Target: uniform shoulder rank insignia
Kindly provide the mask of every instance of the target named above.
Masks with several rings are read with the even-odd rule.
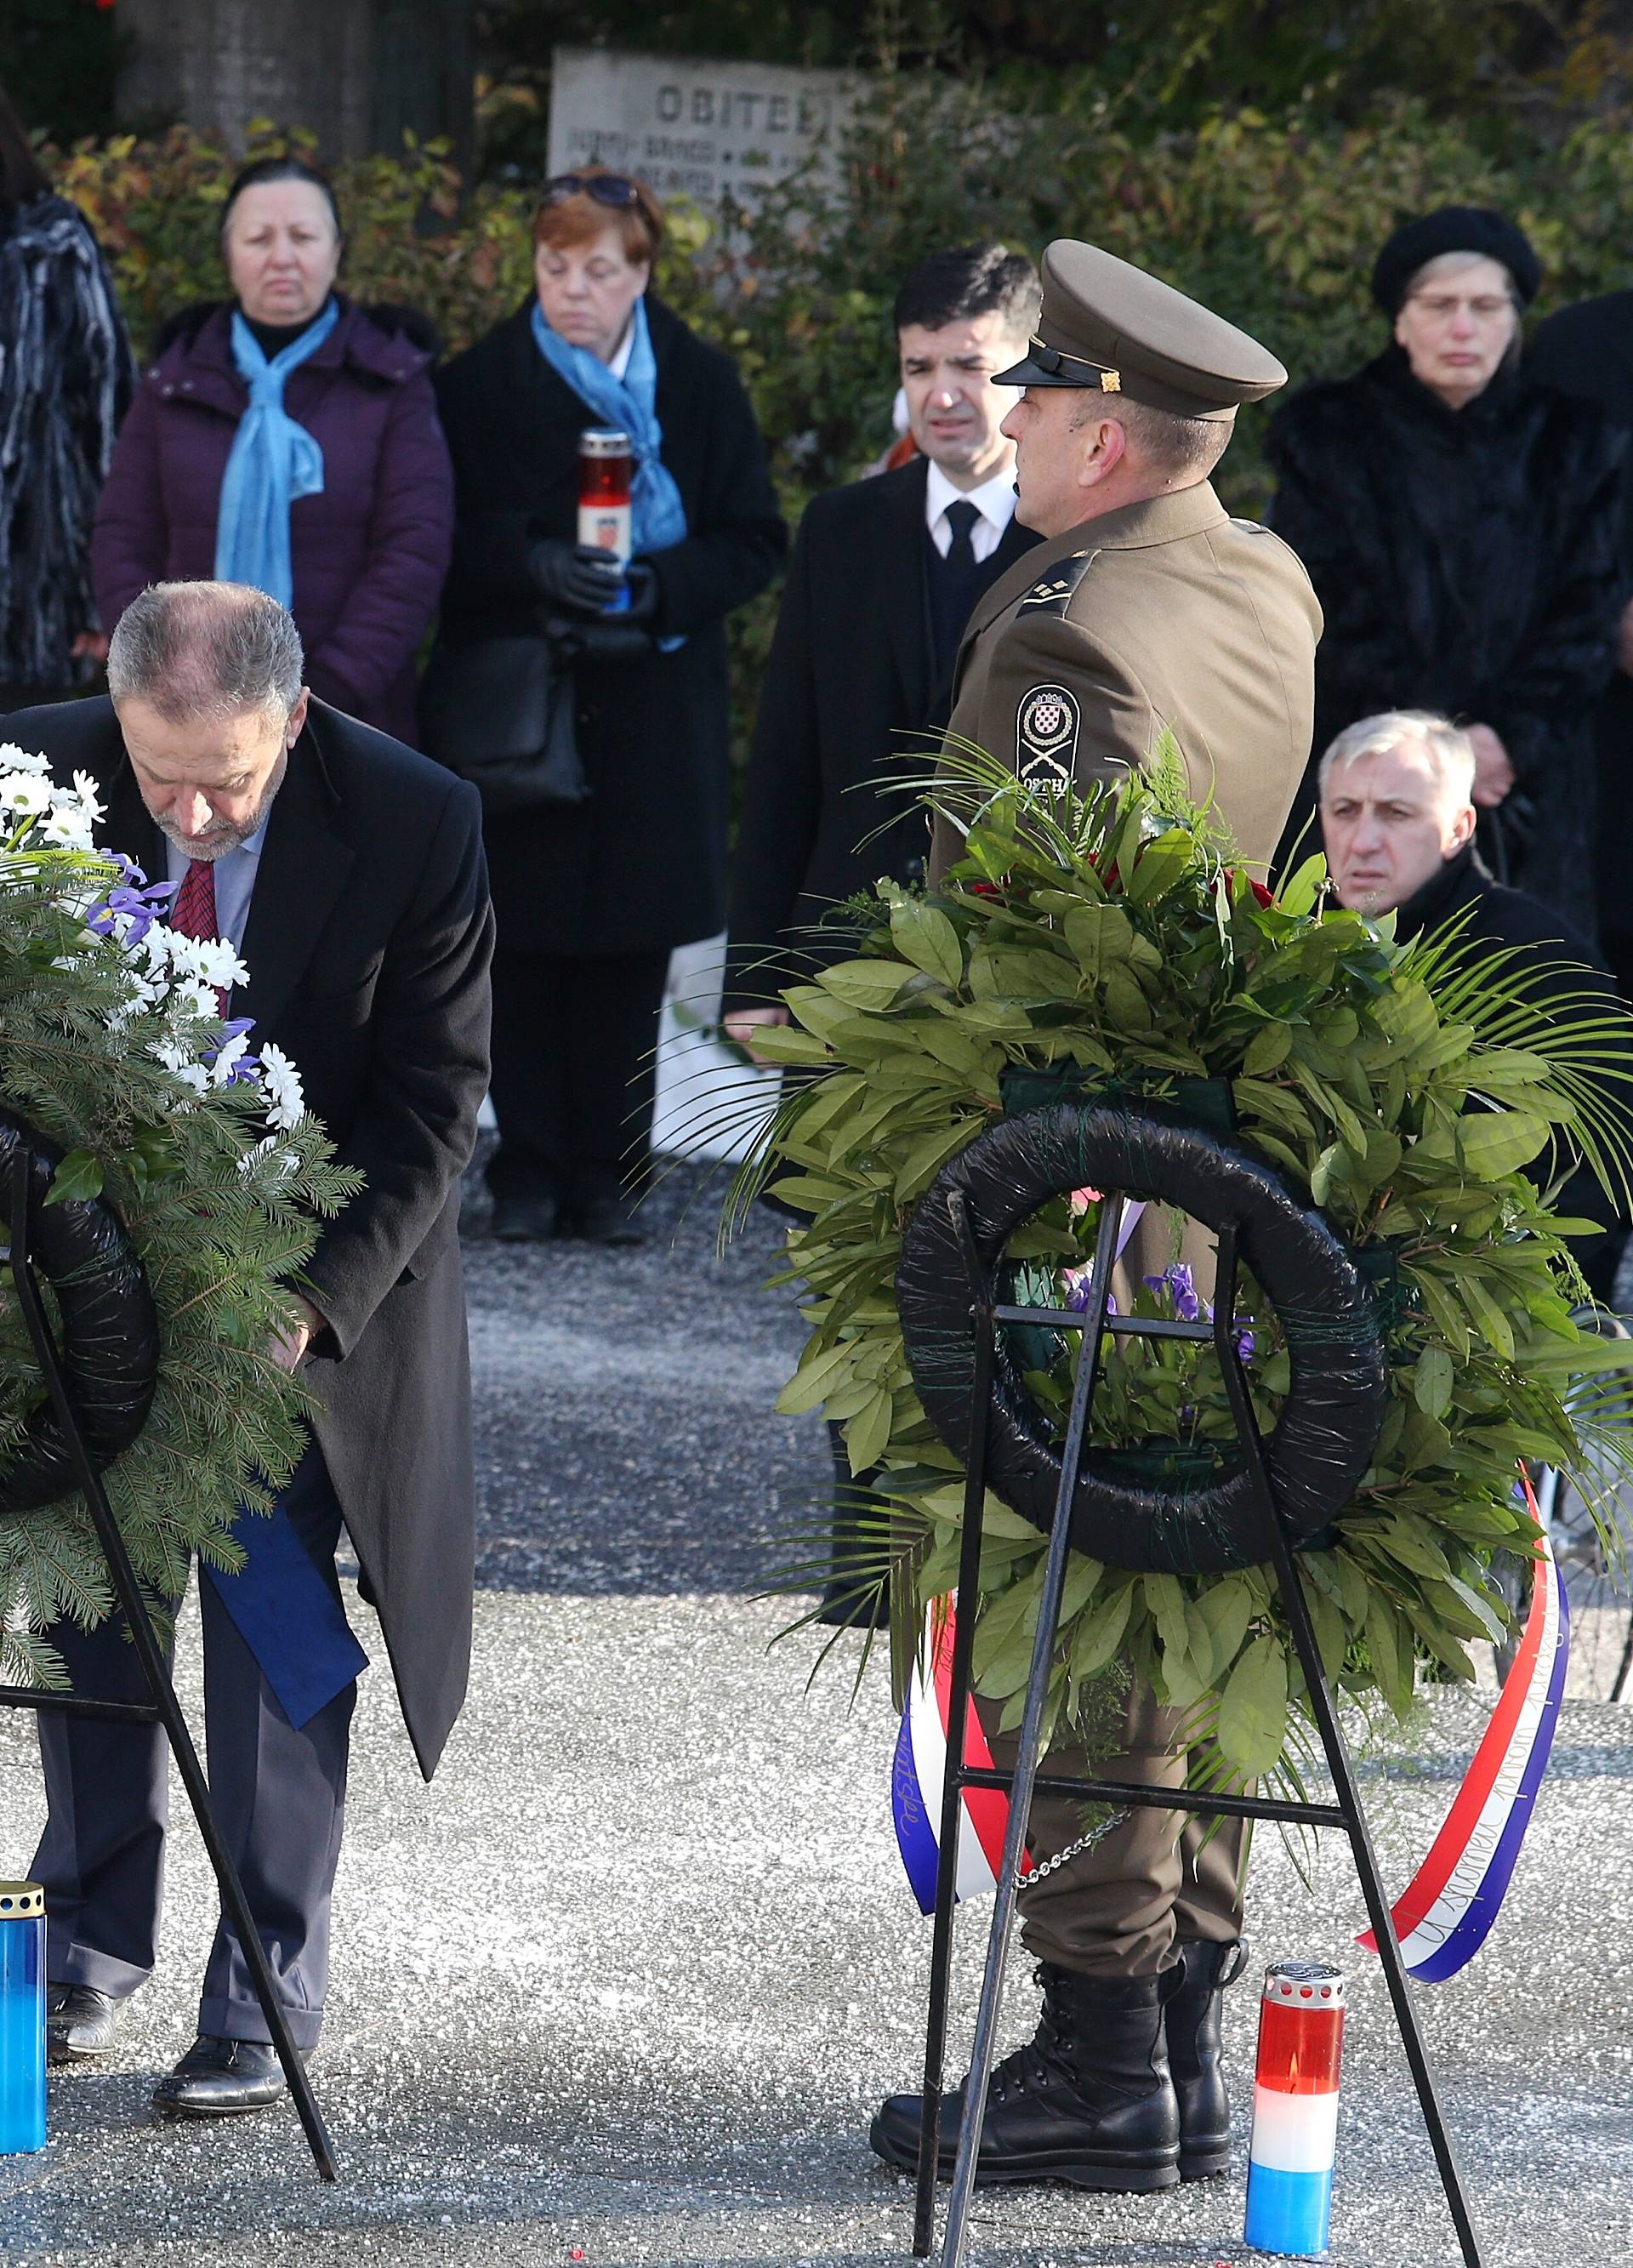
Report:
[[[1045,611],[1063,616],[1072,595],[1099,554],[1094,549],[1073,555],[1057,564],[1046,578],[1034,584],[1017,605],[1016,615]]]
[[[1079,725],[1079,707],[1076,696],[1062,685],[1051,683],[1034,686],[1022,696],[1018,711],[1018,769],[1022,777],[1064,782],[1070,778]]]

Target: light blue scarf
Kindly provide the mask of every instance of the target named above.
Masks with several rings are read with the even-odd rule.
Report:
[[[310,433],[284,412],[283,402],[286,378],[323,344],[339,320],[340,309],[333,298],[310,327],[268,362],[242,315],[235,310],[230,328],[234,364],[249,389],[249,404],[238,427],[219,494],[214,572],[216,578],[253,585],[289,608],[292,602],[290,514],[293,500],[323,491],[325,469],[321,447]]]
[[[662,431],[656,411],[657,371],[644,298],[636,301],[632,315],[632,347],[624,379],[619,379],[599,357],[566,341],[548,326],[536,301],[532,314],[533,335],[543,357],[603,424],[629,434],[636,458],[631,495],[634,551],[642,556],[678,545],[688,533],[684,505],[675,479],[661,460]]]

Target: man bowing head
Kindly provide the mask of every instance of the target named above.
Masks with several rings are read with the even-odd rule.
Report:
[[[291,1058],[342,1162],[362,1170],[364,1192],[322,1229],[295,1327],[274,1355],[303,1373],[321,1404],[309,1447],[270,1517],[239,1523],[247,1565],[234,1577],[200,1571],[211,1794],[298,2048],[316,2044],[327,1992],[329,1902],[339,1848],[355,1678],[367,1660],[348,1626],[334,1565],[342,1521],[383,1625],[408,1734],[429,1778],[463,1701],[468,1667],[474,1554],[467,1352],[457,1229],[460,1188],[487,1078],[491,921],[475,790],[389,738],[309,696],[295,622],[277,602],[244,585],[205,582],[153,585],[121,616],[108,658],[109,697],[27,711],[7,719],[8,734],[47,756],[58,777],[91,773],[107,811],[100,843],[177,885],[173,925],[232,941],[249,976],[225,1005]],[[33,1871],[48,1892],[48,2046],[55,2063],[90,2060],[111,2044],[120,2005],[151,1973],[158,1934],[168,1755],[158,1727],[40,1718],[49,1815]],[[232,1929],[221,1920],[205,1968],[196,2042],[153,2099],[170,2116],[251,2111],[280,2099],[284,2083]],[[111,1699],[144,1698],[133,1652],[114,1622],[92,1633],[54,1631],[77,1693]]]

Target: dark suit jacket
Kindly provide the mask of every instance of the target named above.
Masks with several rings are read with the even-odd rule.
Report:
[[[910,797],[880,789],[938,746],[951,688],[938,679],[929,609],[924,512],[928,463],[922,456],[902,468],[817,497],[801,521],[762,686],[735,858],[727,1005],[762,1003],[809,967],[813,940],[801,933],[827,910],[886,873],[903,880],[926,857],[926,817]],[[982,571],[982,593],[1039,539],[1014,520]],[[780,946],[774,966],[756,966]]]
[[[290,1056],[342,1163],[361,1167],[368,1186],[321,1233],[309,1271],[312,1299],[329,1322],[303,1373],[326,1405],[314,1427],[387,1643],[406,1723],[425,1775],[430,1776],[463,1701],[468,1669],[474,1567],[474,1501],[466,1322],[457,1228],[461,1174],[471,1155],[489,1068],[489,969],[493,934],[475,789],[391,739],[314,699],[271,813],[241,953],[252,981],[232,995],[229,1012],[255,1018],[252,1043],[272,1041]],[[164,842],[143,805],[111,703],[106,697],[23,711],[7,719],[7,737],[45,754],[58,777],[89,771],[108,809],[98,839],[163,879]]]

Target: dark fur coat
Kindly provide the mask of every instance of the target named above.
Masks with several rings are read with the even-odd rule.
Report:
[[[1318,652],[1314,761],[1343,726],[1384,709],[1424,708],[1492,727],[1503,741],[1519,777],[1490,845],[1510,878],[1585,924],[1593,917],[1584,897],[1593,826],[1590,714],[1612,671],[1622,581],[1618,547],[1622,441],[1597,410],[1533,384],[1512,365],[1463,410],[1453,411],[1412,377],[1404,352],[1394,345],[1353,378],[1309,384],[1288,401],[1271,426],[1270,450],[1279,481],[1269,522],[1304,559],[1323,608],[1326,626]],[[1290,837],[1314,802],[1311,777],[1290,826]]]
[[[76,674],[70,650],[75,637],[97,624],[86,556],[93,513],[132,385],[131,357],[108,270],[90,225],[73,204],[49,194],[0,210],[0,685],[43,692],[70,688]]]

